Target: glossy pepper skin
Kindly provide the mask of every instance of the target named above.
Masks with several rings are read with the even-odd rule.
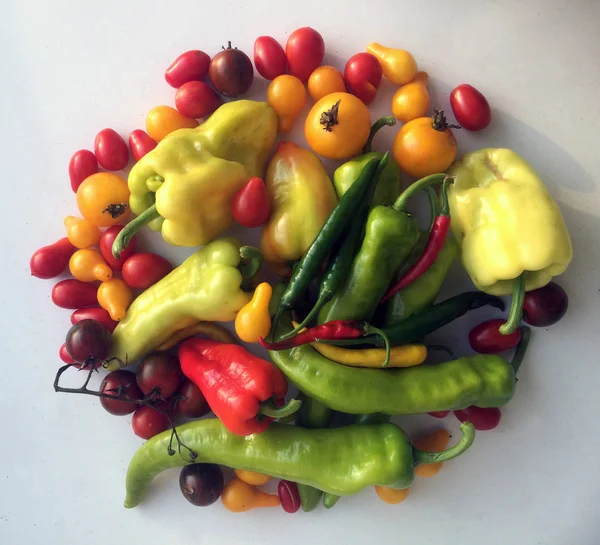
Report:
[[[307,250],[338,202],[332,183],[321,161],[314,153],[291,142],[285,141],[279,144],[268,166],[265,181],[272,209],[272,213],[262,232],[260,248],[267,262],[279,268],[299,259]]]
[[[287,391],[287,381],[284,375],[269,362],[253,355],[240,345],[222,343],[209,339],[193,338],[184,342],[179,349],[179,359],[183,374],[198,386],[213,412],[230,432],[243,436],[264,432],[272,422],[270,418],[259,418],[260,403],[272,399],[283,400]]]
[[[559,208],[540,179],[529,164],[512,150],[487,148],[464,155],[449,171],[456,179],[448,191],[452,221],[452,230],[461,248],[462,263],[477,288],[487,293],[498,295],[508,295],[513,291],[513,280],[524,273],[526,291],[543,287],[554,277],[564,272],[572,258],[571,240]]]
[[[111,357],[117,357],[124,363],[131,363],[164,343],[180,330],[187,328],[202,321],[225,322],[232,321],[240,309],[251,300],[251,294],[243,292],[240,286],[244,277],[238,268],[241,262],[240,251],[240,243],[236,239],[228,238],[214,241],[194,253],[170,273],[138,296],[128,309],[126,316],[115,329],[112,335],[113,344]],[[119,363],[114,361],[108,369],[119,369]]]
[[[425,453],[412,447],[405,432],[393,424],[387,423],[365,426],[349,426],[332,429],[308,429],[274,423],[263,433],[247,438],[231,434],[218,419],[204,419],[187,423],[177,428],[179,439],[197,455],[193,463],[215,463],[261,473],[311,486],[332,494],[341,495],[356,494],[368,486],[381,485],[396,488],[408,488],[414,480],[414,467],[422,463],[448,460],[458,456],[468,449],[473,442],[475,434],[473,426],[468,422],[461,426],[463,437],[459,443],[442,453]],[[133,508],[141,502],[153,478],[166,469],[184,466],[189,462],[181,456],[169,456],[168,450],[171,434],[170,430],[153,437],[138,449],[131,460],[127,473],[125,508]]]
[[[129,173],[128,184],[131,192],[130,205],[133,212],[138,215],[146,213],[139,222],[148,223],[153,230],[161,230],[165,241],[178,246],[199,246],[207,243],[227,229],[232,223],[231,202],[236,192],[253,176],[262,177],[265,165],[274,144],[277,128],[277,118],[272,108],[263,102],[240,100],[223,105],[214,112],[205,123],[196,128],[176,130],[161,141],[158,146],[139,160]]]

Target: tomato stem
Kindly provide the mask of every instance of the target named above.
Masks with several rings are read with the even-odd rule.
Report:
[[[109,213],[114,220],[119,217],[125,213],[129,207],[128,203],[120,203],[116,204],[110,203],[101,213]]]
[[[341,98],[330,109],[325,111],[321,113],[320,122],[321,125],[324,125],[323,129],[328,132],[332,132],[332,126],[339,124],[338,118],[339,110],[339,106],[341,102]]]
[[[432,117],[433,123],[432,121],[432,126],[435,130],[442,131],[442,132],[450,128],[458,129],[462,128],[460,125],[448,124],[446,117],[443,110],[439,110],[435,109],[434,112],[434,116]]]

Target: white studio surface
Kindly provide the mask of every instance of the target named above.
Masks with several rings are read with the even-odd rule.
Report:
[[[3,166],[2,255],[2,351],[0,409],[3,437],[0,449],[0,545],[76,544],[221,545],[324,543],[446,545],[595,545],[600,543],[600,436],[598,426],[600,283],[600,164],[598,143],[600,70],[600,3],[595,0],[468,1],[376,0],[351,4],[340,0],[289,2],[196,1],[158,2],[105,0],[101,2],[5,0],[0,21],[0,72],[3,76],[1,150]],[[573,239],[575,255],[570,268],[559,281],[571,297],[568,315],[550,330],[536,330],[516,393],[496,431],[480,432],[470,452],[447,465],[434,480],[418,480],[408,500],[399,506],[384,505],[370,489],[340,502],[335,509],[289,515],[280,510],[258,510],[238,515],[227,512],[219,502],[206,509],[191,507],[179,493],[177,469],[157,478],[144,504],[130,511],[123,508],[125,470],[140,441],[130,430],[130,417],[115,418],[102,410],[96,399],[53,393],[52,384],[59,363],[57,351],[70,324],[68,311],[54,307],[49,297],[53,282],[29,277],[28,264],[33,251],[64,236],[63,217],[78,212],[68,181],[67,164],[74,150],[92,147],[95,133],[109,126],[124,135],[143,126],[146,112],[157,104],[173,104],[174,92],[163,80],[164,70],[176,56],[187,49],[202,49],[213,55],[228,39],[250,55],[255,38],[266,33],[284,43],[291,30],[308,25],[323,33],[326,45],[326,63],[342,68],[346,59],[373,41],[410,50],[432,79],[433,103],[449,110],[448,92],[459,83],[471,83],[485,94],[494,109],[492,126],[480,134],[459,132],[460,151],[489,146],[511,147],[533,164],[559,203]],[[488,311],[478,311],[439,336],[455,347]],[[458,429],[452,415],[441,422],[427,416],[397,420],[408,430],[443,425]],[[146,236],[162,254],[178,262],[192,250],[168,248],[155,236]],[[385,83],[373,106],[375,114],[387,114],[393,87]],[[257,76],[251,96],[263,98],[266,84]],[[379,150],[392,142],[393,128],[377,141]]]

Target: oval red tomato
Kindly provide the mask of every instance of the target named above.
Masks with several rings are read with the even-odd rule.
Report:
[[[351,57],[346,64],[344,71],[344,79],[349,91],[360,99],[366,104],[370,104],[375,97],[382,78],[382,68],[378,59],[373,55],[366,52],[362,52]]]
[[[501,412],[499,408],[493,407],[484,408],[473,406],[471,406],[465,409],[454,411],[455,416],[462,422],[469,421],[472,423],[476,430],[483,431],[494,429],[499,425],[501,418]]]
[[[55,305],[62,308],[71,309],[77,309],[83,307],[93,306],[97,304],[97,287],[92,283],[84,282],[74,279],[68,279],[57,283],[52,290],[52,300]]]
[[[450,97],[450,103],[456,119],[461,126],[466,129],[472,131],[482,130],[488,126],[491,120],[491,109],[487,100],[482,93],[472,86],[468,84],[461,84],[452,91]]]
[[[139,161],[146,154],[157,146],[157,142],[153,139],[144,131],[140,129],[136,129],[130,133],[129,140],[129,146],[135,161]]]
[[[62,361],[67,364],[75,364],[76,362],[71,357],[68,352],[66,348],[66,344],[64,342],[60,347],[59,352],[59,356]]]
[[[146,252],[142,252],[133,255],[126,260],[122,269],[122,278],[131,288],[140,289],[146,289],[154,284],[173,270],[173,266],[163,257],[153,253]]]
[[[257,70],[262,77],[268,80],[272,80],[286,72],[287,62],[286,56],[282,46],[273,38],[269,36],[261,36],[255,40],[254,49],[254,63]]]
[[[253,177],[235,194],[232,200],[232,214],[236,222],[245,227],[253,228],[265,224],[270,216],[271,210],[271,206],[265,185],[262,179],[257,177]]]
[[[98,171],[98,163],[95,155],[90,150],[82,149],[74,153],[69,162],[69,174],[72,190],[76,193],[79,186],[85,179]]]
[[[309,27],[303,27],[293,32],[288,39],[286,46],[286,55],[288,63],[289,73],[297,77],[303,82],[307,82],[310,75],[321,63],[324,57],[325,47],[323,38],[317,31]]]
[[[133,236],[128,244],[121,253],[119,259],[115,258],[112,253],[112,248],[114,241],[120,232],[125,227],[122,225],[112,225],[103,232],[101,236],[99,245],[102,256],[111,269],[118,271],[122,269],[125,262],[130,256],[134,254],[136,248],[137,242],[136,236]]]
[[[175,104],[178,111],[183,115],[189,118],[203,118],[210,115],[222,104],[222,100],[216,92],[206,83],[199,81],[191,81],[184,84],[178,89],[175,99]]]
[[[199,50],[190,50],[179,55],[167,69],[165,73],[165,79],[170,86],[177,88],[188,82],[202,80],[207,76],[211,59],[207,54]]]
[[[94,144],[94,152],[99,164],[105,169],[109,171],[118,171],[123,169],[127,166],[129,159],[129,151],[126,143],[122,137],[113,129],[107,128],[99,132],[96,136]]]
[[[110,314],[103,307],[90,307],[88,308],[81,308],[74,311],[71,315],[71,322],[73,325],[85,319],[89,319],[97,321],[111,332],[112,332],[119,323],[111,319]]]
[[[519,328],[510,334],[506,335],[501,334],[499,330],[500,326],[504,324],[505,320],[501,319],[493,319],[481,323],[473,328],[468,335],[470,345],[476,352],[481,353],[494,354],[514,348],[520,343],[521,335]]]

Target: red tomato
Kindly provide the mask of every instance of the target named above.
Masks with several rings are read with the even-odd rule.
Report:
[[[72,190],[76,193],[79,186],[85,179],[98,171],[98,163],[95,155],[90,151],[86,149],[81,149],[74,153],[69,162],[69,174]]]
[[[57,283],[52,290],[52,300],[55,305],[62,308],[71,309],[77,309],[83,307],[93,306],[97,304],[97,287],[92,283],[83,282],[73,279],[68,279]]]
[[[110,314],[103,307],[91,307],[89,308],[81,308],[74,311],[71,316],[71,322],[73,325],[85,319],[90,319],[98,322],[111,332],[112,332],[119,323],[111,319]]]
[[[521,335],[519,328],[509,335],[502,335],[498,328],[506,321],[502,319],[493,319],[481,323],[473,328],[468,335],[469,342],[473,350],[480,353],[494,354],[514,348],[520,343]]]
[[[65,270],[69,263],[70,258],[76,249],[70,242],[66,236],[51,245],[45,246],[37,250],[32,256],[30,260],[30,269],[31,275],[43,279],[49,279],[54,278],[59,275]]]
[[[165,79],[170,86],[177,88],[190,81],[197,81],[202,80],[207,76],[210,62],[210,57],[202,51],[198,50],[190,50],[177,57],[167,69],[165,73]]]
[[[100,386],[99,391],[110,395],[133,400],[141,400],[143,396],[137,385],[135,374],[128,370],[123,369],[114,371],[105,376]],[[138,405],[133,402],[107,398],[100,398],[101,404],[105,410],[114,415],[126,415],[135,411]]]
[[[465,84],[461,84],[452,91],[450,97],[450,103],[456,119],[463,128],[472,131],[482,130],[488,126],[491,120],[491,110],[488,102],[484,95],[471,85]]]
[[[118,171],[123,169],[127,166],[129,159],[129,151],[126,143],[122,137],[112,129],[108,128],[99,132],[96,136],[94,144],[94,151],[97,159],[100,165],[107,170],[112,171]]]
[[[138,161],[150,151],[154,149],[157,145],[157,142],[153,139],[144,131],[140,129],[136,129],[130,133],[129,140],[129,146],[135,161]]]
[[[232,200],[232,214],[236,222],[245,227],[257,227],[266,223],[271,213],[271,206],[265,185],[262,179],[257,177],[253,177],[235,194]]]
[[[445,418],[449,413],[449,411],[435,411],[437,412],[432,412],[428,413],[429,415],[434,417],[437,418]]]
[[[299,491],[296,483],[282,479],[278,484],[277,490],[281,505],[284,511],[288,513],[295,513],[301,508],[301,501]]]
[[[272,80],[286,72],[287,61],[285,53],[281,45],[273,38],[269,36],[261,36],[255,40],[254,49],[254,63],[257,70],[262,77],[268,80]]]
[[[103,232],[101,236],[99,245],[102,256],[111,269],[118,271],[122,269],[125,262],[135,251],[137,243],[136,236],[133,236],[128,244],[121,253],[119,259],[115,258],[112,253],[112,246],[117,236],[124,227],[123,225],[112,225]]]
[[[178,90],[175,97],[175,104],[178,111],[183,115],[189,118],[202,118],[207,117],[213,113],[222,103],[222,101],[218,94],[206,83],[199,81],[190,81],[182,85]]]
[[[483,431],[494,429],[499,425],[501,418],[501,412],[499,408],[482,408],[474,406],[471,406],[465,409],[454,411],[455,416],[462,422],[471,421],[476,430]]]
[[[304,82],[307,82],[311,74],[321,63],[323,59],[325,50],[324,41],[321,35],[315,30],[309,27],[303,27],[293,32],[288,39],[286,46],[286,55],[288,63],[289,73],[297,77]]]
[[[66,348],[66,344],[64,342],[60,347],[59,352],[59,356],[62,361],[67,364],[75,364],[76,362],[71,357],[68,352]]]
[[[374,99],[382,78],[382,68],[378,59],[373,55],[366,52],[362,52],[351,57],[346,64],[344,71],[344,78],[349,91],[362,100],[365,104],[369,104]]]
[[[170,428],[170,422],[168,416],[148,405],[142,405],[136,409],[132,419],[132,427],[135,434],[143,439],[148,439]]]
[[[156,254],[147,252],[144,252],[135,254],[127,259],[122,268],[122,278],[131,288],[142,289],[147,289],[172,271],[174,267],[164,258]]]

